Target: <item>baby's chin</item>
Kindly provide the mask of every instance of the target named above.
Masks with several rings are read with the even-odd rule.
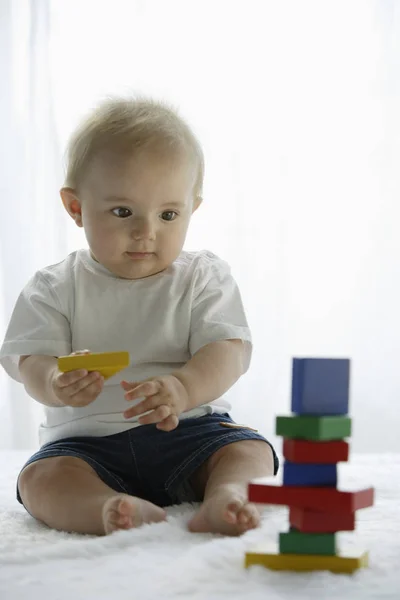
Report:
[[[153,276],[167,269],[169,265],[165,265],[153,258],[132,261],[131,260],[118,262],[110,264],[107,260],[107,264],[102,263],[105,267],[117,277],[130,280],[141,279]]]

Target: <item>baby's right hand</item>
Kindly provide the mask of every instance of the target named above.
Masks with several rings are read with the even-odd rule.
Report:
[[[57,367],[52,374],[50,383],[52,392],[56,397],[64,406],[79,407],[87,406],[95,400],[102,391],[104,383],[104,377],[97,371],[92,372],[82,369],[66,372],[60,372]]]

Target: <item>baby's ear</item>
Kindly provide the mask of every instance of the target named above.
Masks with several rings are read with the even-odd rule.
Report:
[[[67,211],[71,217],[75,222],[77,226],[82,227],[83,225],[82,221],[81,206],[80,202],[75,191],[71,188],[65,187],[60,190],[60,195],[64,206]]]

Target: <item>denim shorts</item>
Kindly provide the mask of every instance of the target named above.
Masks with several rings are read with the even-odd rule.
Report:
[[[21,471],[28,465],[43,458],[61,456],[77,457],[87,462],[107,485],[117,491],[143,498],[159,506],[169,506],[186,502],[200,501],[189,482],[191,475],[213,454],[225,445],[242,440],[260,440],[266,442],[272,448],[275,475],[278,470],[278,459],[272,445],[261,435],[245,425],[236,425],[228,414],[214,414],[181,420],[177,428],[169,432],[159,431],[154,424],[136,427],[120,433],[102,437],[70,437],[45,444],[27,461]],[[22,503],[17,482],[17,500]]]

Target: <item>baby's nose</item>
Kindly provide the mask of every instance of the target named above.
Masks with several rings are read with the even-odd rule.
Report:
[[[155,227],[152,221],[148,219],[136,219],[132,231],[132,235],[136,240],[145,239],[155,239]]]

